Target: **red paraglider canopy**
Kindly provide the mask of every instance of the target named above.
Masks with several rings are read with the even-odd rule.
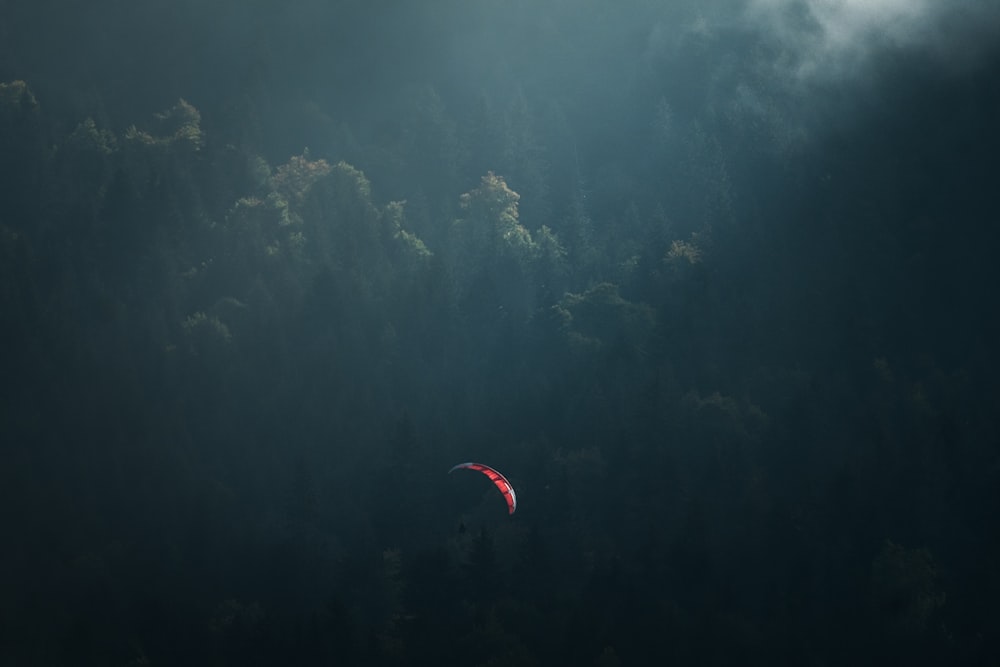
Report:
[[[457,469],[464,468],[481,472],[487,476],[502,493],[507,504],[509,513],[512,515],[515,511],[517,503],[514,488],[506,478],[501,473],[489,466],[479,463],[467,462],[456,465],[449,470],[449,474]]]

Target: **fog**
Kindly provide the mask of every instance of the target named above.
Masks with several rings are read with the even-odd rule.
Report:
[[[869,2],[862,0],[817,0],[804,2],[784,0],[751,0],[744,9],[750,26],[773,34],[787,51],[785,65],[797,78],[825,80],[863,78],[879,60],[894,52],[926,58],[926,66],[959,69],[978,65],[990,50],[1000,19],[1000,11],[990,4],[971,0],[945,3],[928,0],[878,0]]]

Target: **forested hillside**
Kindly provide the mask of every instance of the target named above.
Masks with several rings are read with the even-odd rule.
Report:
[[[887,27],[860,48],[841,48],[817,3],[554,0],[387,2],[40,2],[0,1],[0,513],[6,536],[0,555],[0,665],[690,665],[992,664],[1000,637],[1000,467],[996,180],[1000,169],[995,12],[973,8],[903,35]],[[476,475],[446,472],[459,461],[483,461],[504,471],[517,491],[518,511],[509,517],[497,490]]]

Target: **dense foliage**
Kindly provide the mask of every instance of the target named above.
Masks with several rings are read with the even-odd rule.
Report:
[[[360,3],[178,2],[168,20],[150,8],[72,6],[50,30],[46,3],[0,3],[0,15],[25,27],[0,33],[0,496],[6,539],[0,558],[0,663],[142,665],[989,664],[1000,640],[1000,452],[995,253],[1000,94],[989,58],[954,72],[892,49],[851,101],[836,84],[807,84],[763,70],[781,49],[769,36],[743,26],[656,33],[686,16],[652,2],[438,2],[433,12],[416,3]],[[520,494],[513,518],[488,483],[444,473],[463,460],[481,460],[504,470]],[[42,34],[90,57],[54,65]],[[135,59],[113,59],[103,42],[131,48]]]

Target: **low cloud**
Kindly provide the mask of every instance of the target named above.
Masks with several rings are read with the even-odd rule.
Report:
[[[827,79],[850,78],[864,72],[876,56],[889,52],[921,52],[942,66],[960,68],[975,64],[989,48],[993,48],[1000,30],[1000,4],[979,0],[749,0],[745,12],[751,22],[772,34],[782,49],[784,65],[802,79]]]

